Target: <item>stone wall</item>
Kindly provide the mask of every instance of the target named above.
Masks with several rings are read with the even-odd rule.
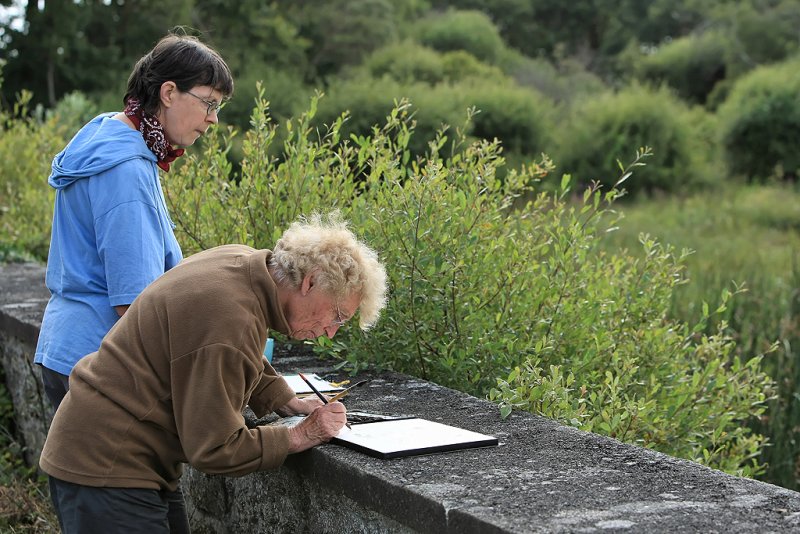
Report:
[[[0,267],[0,360],[8,389],[14,406],[17,429],[23,439],[25,459],[31,465],[36,461],[43,446],[52,413],[52,409],[44,393],[38,367],[32,364],[42,313],[49,297],[49,293],[43,283],[44,267],[34,264],[11,264]]]
[[[800,531],[800,494],[765,483],[729,475],[689,462],[561,425],[544,418],[516,412],[503,421],[492,403],[398,373],[364,374],[371,382],[346,398],[347,408],[386,413],[403,413],[497,436],[500,446],[382,461],[331,443],[290,457],[282,469],[237,478],[205,475],[189,467],[182,481],[194,533],[327,532],[399,533],[592,532],[795,532]],[[40,319],[47,297],[40,265],[7,265],[0,268],[0,358],[13,398],[19,430],[33,463],[39,454],[50,415],[32,359]],[[331,372],[330,363],[277,346],[274,361],[279,371]]]

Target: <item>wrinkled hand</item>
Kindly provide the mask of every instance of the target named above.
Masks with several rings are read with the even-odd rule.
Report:
[[[334,402],[317,408],[299,424],[289,429],[290,444],[289,453],[299,452],[328,441],[337,435],[346,422],[346,409],[342,403]]]
[[[283,417],[302,414],[304,415],[312,413],[316,409],[324,405],[322,401],[315,397],[310,397],[303,399],[295,397],[281,407],[274,410],[279,415]]]

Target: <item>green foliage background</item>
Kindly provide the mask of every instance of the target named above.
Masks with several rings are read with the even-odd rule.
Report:
[[[440,130],[425,156],[414,157],[409,149],[414,135],[410,104],[401,101],[369,137],[341,137],[342,118],[323,134],[310,126],[317,108],[316,99],[307,114],[285,124],[286,140],[281,158],[270,158],[270,144],[279,137],[277,125],[269,121],[265,100],[254,109],[251,128],[244,134],[242,175],[236,181],[197,178],[227,176],[225,156],[233,135],[210,136],[204,155],[191,155],[166,185],[166,195],[183,243],[189,251],[234,241],[269,247],[296,216],[335,207],[378,249],[389,268],[391,296],[384,318],[368,336],[348,328],[333,341],[320,339],[321,349],[340,355],[355,370],[371,364],[399,370],[498,401],[506,415],[511,408],[527,409],[584,429],[597,431],[736,473],[755,475],[763,470],[757,459],[765,440],[742,423],[764,412],[772,381],[760,370],[760,357],[744,360],[733,354],[734,343],[722,323],[715,335],[702,335],[711,314],[707,309],[695,326],[667,318],[672,292],[682,280],[682,257],[649,239],[643,241],[644,259],[598,252],[599,223],[614,214],[610,209],[621,192],[590,186],[577,201],[570,200],[569,177],[564,175],[558,193],[538,192],[534,184],[553,170],[547,159],[497,176],[504,161],[498,143],[467,140],[471,113],[463,127]],[[642,149],[633,164],[639,167],[650,152]],[[725,311],[728,293],[716,313]]]

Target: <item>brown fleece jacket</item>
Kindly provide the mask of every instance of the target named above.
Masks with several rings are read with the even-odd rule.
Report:
[[[295,393],[266,361],[262,354],[270,328],[286,334],[289,328],[277,300],[277,288],[266,267],[272,252],[239,245],[227,245],[193,255],[149,285],[106,336],[98,351],[81,359],[70,376],[70,390],[54,417],[39,464],[46,473],[65,481],[90,486],[165,489],[176,489],[184,461],[207,473],[237,475],[279,467],[288,453],[289,439],[286,427],[246,428],[242,411],[247,404],[260,416],[286,404]]]

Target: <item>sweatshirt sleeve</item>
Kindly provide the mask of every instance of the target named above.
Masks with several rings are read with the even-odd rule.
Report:
[[[157,194],[158,184],[154,183],[143,164],[135,159],[120,164],[91,180],[89,187],[91,196],[97,254],[104,267],[108,296],[112,306],[130,304],[147,285],[166,271],[165,258],[168,246],[164,235],[173,230],[164,227],[164,222],[159,215]]]
[[[283,463],[288,453],[289,441],[288,428],[264,426],[253,429],[247,429],[241,412],[246,402],[246,394],[259,379],[261,370],[237,348],[226,345],[215,344],[204,347],[174,360],[171,364],[171,385],[173,409],[177,431],[189,464],[206,473],[239,476],[259,470],[275,469]]]
[[[278,374],[270,364],[265,361],[265,367],[262,373],[258,384],[252,394],[248,402],[249,406],[258,417],[261,417],[268,413],[272,412],[288,403],[295,395],[295,393],[285,380]]]

